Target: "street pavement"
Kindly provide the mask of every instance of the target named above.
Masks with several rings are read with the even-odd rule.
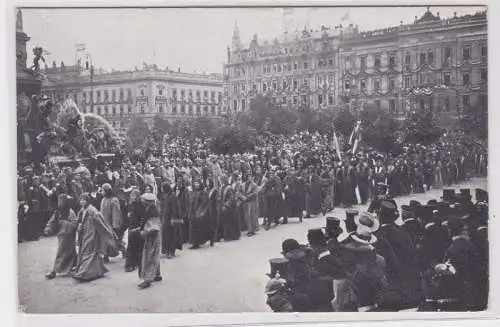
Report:
[[[239,241],[217,243],[214,247],[205,246],[200,249],[180,251],[175,259],[161,259],[162,282],[154,283],[149,289],[139,290],[136,285],[140,282],[137,272],[125,273],[123,268],[125,260],[120,257],[111,259],[111,263],[107,265],[109,271],[105,277],[92,282],[81,284],[68,277],[58,277],[53,280],[46,281],[44,275],[51,270],[57,249],[57,241],[55,237],[44,238],[37,241],[18,244],[18,283],[20,310],[27,313],[214,313],[255,312],[270,311],[265,302],[264,287],[269,278],[265,275],[269,270],[268,259],[280,256],[281,242],[287,238],[294,238],[302,243],[306,243],[307,230],[311,228],[325,227],[325,217],[306,219],[300,224],[297,219],[290,219],[288,225],[281,225],[268,231],[261,230],[256,236],[248,238],[244,233]],[[412,199],[424,202],[441,196],[441,190],[432,190],[426,193],[397,198],[398,205],[406,204]],[[462,184],[451,186],[457,188],[486,188],[486,178],[476,178]],[[336,209],[329,214],[340,217],[345,217],[345,209]],[[365,210],[367,206],[357,206],[358,211]]]

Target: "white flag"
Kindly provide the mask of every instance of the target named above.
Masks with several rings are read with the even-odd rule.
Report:
[[[349,9],[348,9],[345,15],[340,18],[341,21],[344,21],[348,19],[349,17]]]
[[[77,52],[82,52],[86,50],[86,45],[83,43],[76,43],[76,48]]]

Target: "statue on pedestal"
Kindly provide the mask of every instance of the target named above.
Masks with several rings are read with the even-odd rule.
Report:
[[[29,68],[34,70],[32,71],[39,72],[40,68],[40,60],[44,63],[45,63],[45,59],[43,56],[43,52],[44,52],[42,47],[35,47],[33,50],[34,57],[33,60],[33,66],[32,66]]]

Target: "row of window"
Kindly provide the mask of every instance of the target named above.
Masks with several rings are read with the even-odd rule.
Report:
[[[304,61],[300,62],[296,61],[292,63],[285,63],[263,64],[261,72],[259,69],[258,73],[269,74],[274,73],[278,73],[296,71],[303,69],[303,70],[307,70],[313,67],[312,66],[309,61]],[[333,58],[319,58],[316,62],[316,68],[330,68],[334,67],[334,62]],[[240,66],[236,66],[234,69],[234,78],[243,77],[247,75],[247,71],[245,67]],[[254,75],[254,69],[250,68],[251,75]]]
[[[299,105],[299,97],[295,96],[289,97],[284,96],[282,97],[271,97],[271,103],[276,104],[288,104]],[[324,95],[320,93],[317,98],[319,105],[328,105],[330,106],[334,104],[334,98],[333,94]],[[237,100],[233,100],[233,110],[238,111],[245,111],[247,107],[247,99],[243,99],[239,101]],[[300,98],[302,104],[307,103],[307,95],[302,95]]]
[[[192,98],[194,93],[195,94],[198,99],[201,98],[201,91],[197,90],[194,92],[191,90],[180,89],[180,90],[176,89],[172,89],[172,98],[175,99],[185,99],[186,95],[190,98]],[[210,95],[210,99],[215,100],[216,98],[216,92],[211,90]],[[219,102],[222,102],[222,92],[218,92],[217,94],[217,98]],[[203,92],[203,97],[208,99],[209,93],[209,91],[205,90]],[[180,98],[178,97],[180,94]]]
[[[127,98],[125,98],[125,91],[122,87],[118,91],[113,89],[111,92],[108,90],[95,90],[94,92],[95,98],[99,101],[115,101],[128,99],[132,97],[132,91],[130,88],[126,90]],[[90,90],[89,92],[83,92],[83,100],[86,102],[90,101],[91,94]]]
[[[172,113],[176,115],[178,111],[182,114],[187,112],[191,114],[194,110],[198,114],[202,114],[200,113],[215,115],[219,112],[218,107],[214,106],[205,106],[201,107],[200,105],[195,106],[189,105],[180,105],[178,109],[176,105],[172,107]],[[128,114],[132,114],[133,110],[131,105],[126,107],[120,106],[119,108],[112,106],[110,111],[108,107],[96,106],[95,111],[96,114],[105,116],[112,115],[110,116],[124,115],[126,111]],[[166,113],[167,107],[163,104],[158,104],[156,107],[158,113]],[[140,113],[145,113],[146,105],[143,103],[139,104],[139,109]],[[83,109],[84,113],[88,112],[90,113],[94,113],[94,109],[92,107],[88,107]]]
[[[434,50],[428,50],[426,51],[422,51],[418,53],[416,59],[418,64],[435,64],[435,54]],[[446,64],[450,62],[452,57],[452,47],[447,46],[442,48],[442,63]],[[472,58],[472,47],[469,45],[462,47],[462,60],[468,60]],[[408,52],[403,56],[405,56],[404,63],[407,67],[412,65],[412,58],[416,55]],[[395,53],[391,53],[393,54],[389,54],[388,67],[394,67],[397,61],[397,57]],[[367,68],[367,56],[359,56],[359,66],[362,70]],[[381,55],[374,55],[373,66],[375,68],[381,68]],[[482,45],[480,49],[480,57],[487,57],[487,45]],[[351,61],[355,61],[350,57],[345,57],[345,64],[347,69],[351,69]]]

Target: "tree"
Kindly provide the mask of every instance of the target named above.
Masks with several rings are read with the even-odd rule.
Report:
[[[485,102],[482,104],[477,103],[472,106],[465,108],[463,113],[460,118],[459,123],[460,127],[468,134],[472,136],[481,140],[487,139],[488,135],[488,108],[487,101],[483,101]]]
[[[156,115],[153,122],[153,130],[163,137],[164,134],[170,133],[171,129],[171,125],[168,120],[165,119],[159,115]]]
[[[254,150],[255,146],[255,141],[257,134],[256,130],[251,128],[242,128],[242,126],[230,126],[226,125],[221,127],[215,131],[215,135],[211,141],[210,147],[213,152],[217,154],[227,154],[240,153]]]
[[[372,104],[368,104],[363,107],[363,111],[360,112],[360,116],[362,132],[362,139],[364,143],[379,151],[387,153],[392,152],[392,153],[397,152],[400,146],[397,142],[397,139],[399,127],[399,123],[395,118],[385,111]]]
[[[356,118],[355,117],[350,111],[348,108],[343,108],[338,114],[334,121],[335,126],[335,130],[341,134],[346,137],[349,137],[352,132],[354,126],[356,122]]]
[[[142,118],[138,117],[134,117],[132,121],[127,134],[134,147],[138,147],[144,145],[147,141],[150,134],[149,126],[147,124]]]
[[[437,141],[442,134],[442,130],[438,125],[438,120],[430,110],[426,109],[427,110],[417,110],[410,113],[404,125],[404,130],[406,134],[405,141],[407,143],[417,144],[428,145]]]
[[[193,135],[193,136],[201,138],[209,137],[213,135],[214,131],[216,130],[216,126],[215,122],[211,119],[206,117],[198,117],[189,122]]]
[[[297,113],[292,110],[274,105],[269,97],[266,96],[262,97],[258,97],[252,100],[249,111],[239,115],[239,120],[241,124],[246,125],[253,128],[260,133],[284,134],[285,135],[295,132],[297,119]]]

